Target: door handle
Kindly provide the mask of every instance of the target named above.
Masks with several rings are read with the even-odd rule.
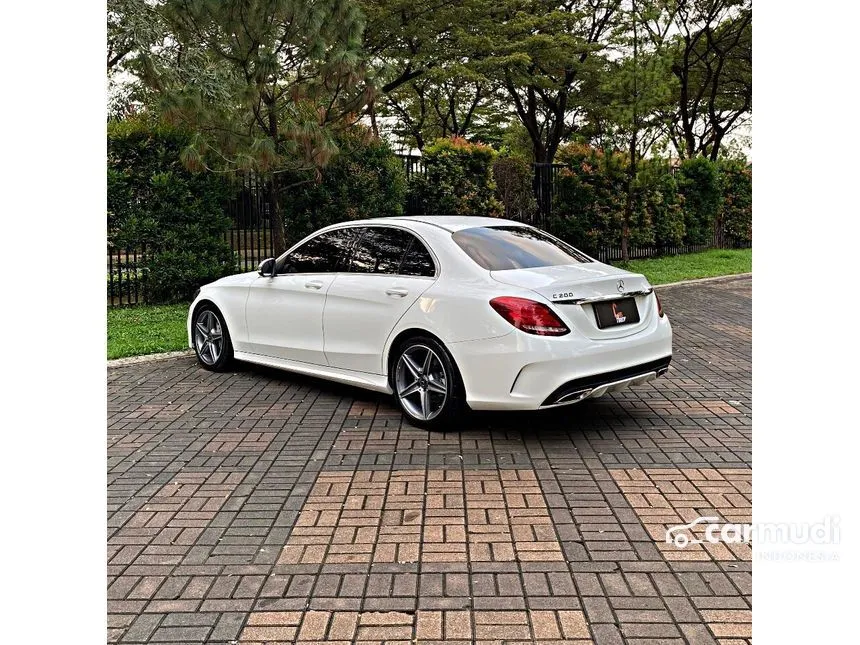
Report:
[[[393,297],[404,297],[408,295],[408,290],[404,288],[400,288],[394,287],[395,288],[390,288],[386,290],[386,294]]]
[[[313,289],[317,290],[321,289],[324,285],[323,281],[315,280],[310,280],[305,283],[305,287],[309,289]]]

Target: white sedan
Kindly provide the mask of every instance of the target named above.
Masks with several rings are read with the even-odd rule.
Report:
[[[384,218],[353,221],[330,226],[308,236],[278,258],[262,262],[258,271],[223,278],[199,289],[188,314],[188,339],[203,367],[222,371],[233,358],[393,394],[407,417],[418,426],[444,428],[466,407],[477,410],[536,410],[570,404],[653,379],[667,371],[672,355],[672,327],[646,277],[603,264],[547,233],[522,223],[494,218],[441,216]]]

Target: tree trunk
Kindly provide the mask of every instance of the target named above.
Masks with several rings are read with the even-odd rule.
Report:
[[[370,117],[371,125],[371,130],[375,138],[379,138],[379,131],[377,122],[377,118],[375,106],[375,98],[370,101],[368,108],[368,112]]]
[[[279,199],[278,180],[277,175],[273,175],[268,183],[267,200],[269,207],[274,253],[276,257],[282,255],[286,249],[285,230],[285,225],[283,215],[279,205]]]
[[[709,156],[710,161],[715,162],[718,160],[719,151],[721,147],[721,143],[725,134],[724,130],[718,126],[714,126],[715,133],[714,136]]]
[[[540,137],[532,136],[533,152],[535,163],[552,163],[552,158],[549,157],[547,149]]]
[[[279,183],[277,174],[273,173],[269,179],[267,199],[270,211],[270,218],[272,229],[273,249],[276,257],[281,255],[286,249],[284,218],[279,205]],[[278,120],[275,100],[270,93],[264,91],[262,98],[267,108],[268,122],[268,134],[274,143],[275,149],[278,148],[279,135]]]
[[[627,196],[623,218],[621,243],[622,261],[629,262],[629,242],[630,224],[632,219],[634,200],[634,187],[636,174],[638,126],[638,85],[637,81],[638,63],[638,37],[636,21],[636,7],[635,0],[632,2],[632,14],[634,19],[633,26],[633,94],[632,129],[629,151],[630,157],[629,161],[627,185]]]
[[[629,251],[628,247],[629,243],[630,224],[632,218],[634,199],[634,187],[636,168],[636,137],[635,132],[631,139],[630,152],[630,159],[628,171],[627,188],[627,195],[622,225],[621,247],[622,261],[626,262],[629,261]]]
[[[622,261],[626,262],[629,261],[629,245],[630,223],[632,220],[632,216],[634,197],[634,180],[632,172],[628,177],[628,183],[627,196],[623,218],[622,226],[621,245],[621,249]],[[631,168],[634,166],[631,161]]]

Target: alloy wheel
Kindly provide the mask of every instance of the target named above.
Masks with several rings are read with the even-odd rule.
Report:
[[[395,377],[396,393],[403,407],[413,417],[422,421],[428,421],[439,415],[443,410],[448,397],[448,378],[444,364],[434,350],[424,345],[417,344],[409,347],[401,354],[396,367]]]
[[[195,347],[200,360],[210,366],[215,365],[219,359],[223,350],[223,333],[220,321],[217,315],[210,310],[206,309],[199,314],[195,322]]]

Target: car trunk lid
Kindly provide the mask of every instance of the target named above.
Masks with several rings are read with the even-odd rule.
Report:
[[[492,278],[501,283],[532,290],[553,303],[553,307],[562,317],[567,324],[589,338],[598,339],[618,338],[634,334],[644,329],[654,313],[654,299],[651,295],[651,286],[643,275],[628,272],[618,268],[596,262],[581,264],[498,271],[491,272]],[[624,298],[634,298],[639,318],[638,322],[628,322],[600,329],[594,309],[604,303],[611,303]]]

